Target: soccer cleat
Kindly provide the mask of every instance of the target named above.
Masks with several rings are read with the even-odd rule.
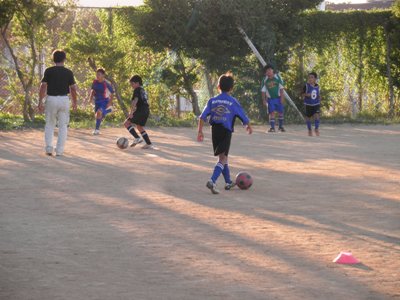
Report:
[[[95,129],[92,134],[95,135],[99,135],[100,134],[100,130],[96,129]]]
[[[142,149],[154,149],[154,145],[152,144],[146,144],[142,146]]]
[[[313,134],[312,130],[309,130],[308,132],[308,136],[313,136]]]
[[[279,130],[281,132],[286,132],[285,128],[283,127],[279,127],[278,131]]]
[[[276,129],[271,127],[268,131],[268,133],[272,133],[277,131],[274,130]]]
[[[130,147],[134,147],[138,144],[143,142],[143,139],[139,137],[140,138],[135,138],[130,146]]]
[[[225,190],[231,190],[235,185],[236,187],[236,183],[234,182],[230,182],[232,183],[226,183],[225,186]]]
[[[320,136],[320,134],[319,129],[315,129],[315,132],[316,136]]]
[[[207,182],[206,187],[210,189],[213,195],[214,194],[219,194],[219,192],[215,183],[211,180]]]

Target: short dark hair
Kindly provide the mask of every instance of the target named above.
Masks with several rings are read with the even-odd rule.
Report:
[[[52,55],[54,63],[59,63],[63,62],[66,58],[66,54],[64,50],[58,49],[57,49],[53,51]]]
[[[232,90],[234,85],[234,80],[232,76],[224,74],[219,77],[218,84],[219,87],[222,92],[228,92]]]
[[[130,82],[139,83],[141,85],[143,85],[143,83],[142,79],[139,75],[135,75],[131,77]]]
[[[318,76],[316,72],[311,72],[307,75],[311,75],[315,77],[313,78],[316,78],[317,80]]]
[[[104,68],[98,68],[96,71],[96,73],[102,73],[104,76],[105,74],[106,73]]]
[[[265,72],[269,69],[270,69],[274,70],[274,66],[271,64],[266,64],[268,65],[264,66],[263,71]]]

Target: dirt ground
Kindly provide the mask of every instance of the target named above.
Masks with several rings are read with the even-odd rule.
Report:
[[[303,299],[400,299],[400,126],[322,126],[322,137],[308,137],[303,126],[287,126],[288,133],[264,134],[265,128],[256,128],[255,133],[249,137],[239,125],[234,135],[230,159],[232,173],[247,169],[254,177],[254,186],[248,191],[222,191],[220,195],[214,196],[204,187],[216,162],[211,153],[210,136],[208,132],[204,144],[195,142],[196,129],[148,129],[149,134],[159,149],[149,151],[137,149],[118,150],[115,144],[117,136],[128,136],[124,129],[104,129],[101,136],[94,137],[89,130],[70,130],[65,156],[58,158],[45,156],[43,152],[43,133],[37,130],[0,132],[0,299],[52,299]],[[349,250],[363,263],[355,266],[338,265],[331,262],[341,250]],[[223,187],[223,178],[219,179],[219,186]]]

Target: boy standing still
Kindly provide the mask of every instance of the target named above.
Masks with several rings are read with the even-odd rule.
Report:
[[[278,112],[279,131],[284,132],[286,131],[283,126],[284,116],[284,88],[282,79],[278,76],[275,75],[273,65],[268,65],[264,67],[264,70],[266,77],[264,80],[262,88],[262,96],[263,104],[268,107],[269,120],[271,128],[267,132],[275,132],[275,113]]]
[[[131,86],[134,90],[132,98],[131,111],[129,115],[124,124],[126,128],[131,134],[134,138],[134,140],[130,147],[134,147],[138,144],[143,142],[143,139],[146,144],[141,149],[154,149],[154,147],[144,127],[145,126],[150,113],[148,101],[148,97],[146,92],[142,86],[143,85],[142,78],[138,75],[134,75],[130,80]],[[135,124],[141,135],[142,138],[138,135],[134,127]]]
[[[311,136],[313,135],[312,129],[311,120],[314,119],[315,131],[316,136],[320,135],[319,129],[320,119],[320,103],[321,99],[320,94],[320,88],[316,81],[317,81],[317,75],[314,71],[308,74],[308,79],[303,89],[303,94],[305,107],[306,117],[306,122],[308,130],[308,135]]]
[[[77,88],[74,77],[73,72],[65,67],[66,53],[62,50],[55,50],[52,55],[55,65],[46,69],[42,78],[39,93],[39,101],[38,108],[41,113],[45,110],[45,118],[46,122],[45,129],[45,153],[50,156],[53,155],[53,145],[54,129],[58,123],[58,138],[56,148],[56,155],[59,156],[63,155],[67,135],[69,120],[69,99],[68,94],[71,94],[73,111],[77,109]],[[43,102],[43,98],[47,98],[44,106]]]
[[[209,100],[200,117],[198,127],[198,132],[197,141],[202,142],[204,138],[203,129],[204,124],[208,116],[210,116],[209,122],[212,128],[212,139],[214,152],[214,156],[218,156],[218,161],[214,169],[211,179],[207,182],[206,186],[210,189],[213,194],[218,194],[219,192],[215,183],[222,172],[225,180],[225,190],[230,190],[235,184],[230,177],[230,172],[228,164],[228,157],[235,120],[237,116],[246,127],[249,134],[252,134],[252,129],[249,123],[249,120],[238,101],[229,94],[233,91],[234,81],[233,76],[223,75],[219,77],[218,88],[221,92],[221,94]]]

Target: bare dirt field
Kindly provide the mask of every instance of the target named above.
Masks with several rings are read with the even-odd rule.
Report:
[[[230,159],[232,174],[245,169],[254,176],[254,185],[249,191],[233,190],[214,196],[204,187],[216,162],[211,154],[210,133],[203,144],[195,142],[196,129],[155,128],[148,130],[158,150],[131,149],[120,150],[114,145],[117,136],[128,136],[124,129],[104,129],[101,136],[94,137],[89,130],[70,130],[65,157],[46,157],[43,152],[43,133],[37,130],[0,132],[0,299],[74,300],[87,299],[379,299],[400,299],[400,126],[338,126],[324,125],[321,137],[307,137],[304,126],[288,126],[288,133],[264,134],[265,128],[257,127],[253,136],[248,136],[239,125],[233,137]],[[341,250],[350,250],[363,263],[355,266],[338,265],[331,262]],[[223,178],[219,179],[219,187],[223,187]]]

